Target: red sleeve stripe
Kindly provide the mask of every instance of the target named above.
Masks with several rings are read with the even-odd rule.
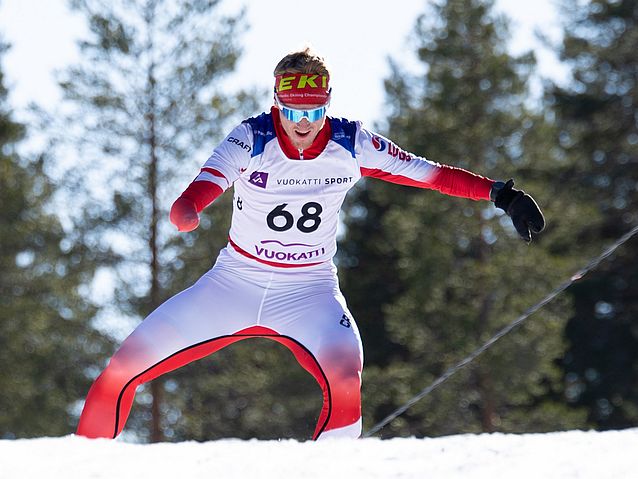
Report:
[[[429,188],[429,185],[421,181],[418,181],[404,176],[392,174],[379,169],[375,169],[360,167],[361,172],[362,176],[373,177],[385,181],[406,186],[410,186],[424,188]]]
[[[434,175],[426,181],[419,181],[399,175],[394,175],[378,169],[361,168],[361,172],[363,176],[369,176],[393,183],[422,188],[433,189],[447,195],[468,198],[474,200],[489,200],[491,188],[494,181],[488,178],[473,173],[463,169],[446,165],[439,165]]]
[[[209,167],[205,167],[200,170],[203,172],[207,172],[217,177],[219,177],[225,179],[227,178],[222,174],[222,173],[215,169]]]
[[[223,189],[219,186],[209,181],[193,181],[182,194],[181,196],[193,202],[198,213],[210,204],[223,193]]]
[[[193,181],[201,181],[210,182],[219,186],[222,190],[226,190],[230,185],[227,179],[224,177],[217,176],[208,171],[201,171],[198,176]]]

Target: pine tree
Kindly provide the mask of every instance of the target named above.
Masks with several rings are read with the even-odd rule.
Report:
[[[7,101],[7,93],[0,70],[0,365],[0,438],[65,435],[74,431],[78,405],[90,383],[89,376],[102,361],[111,344],[90,325],[95,309],[83,292],[94,271],[93,262],[95,255],[81,244],[70,240],[56,216],[51,213],[55,188],[44,172],[44,165],[48,161],[45,155],[31,161],[17,154],[18,144],[25,138],[26,128],[13,120]],[[0,55],[6,47],[0,43]]]
[[[583,217],[573,226],[578,248],[592,244],[597,248],[614,240],[637,224],[638,198],[638,129],[636,121],[636,104],[638,100],[638,39],[635,26],[638,21],[638,3],[634,0],[597,0],[581,3],[578,9],[564,3],[565,30],[560,56],[572,69],[572,80],[567,87],[553,86],[547,96],[555,110],[561,145],[567,158],[565,171],[561,178],[564,188],[571,192],[572,200],[581,202],[593,213]],[[638,260],[635,238],[570,292],[576,309],[567,326],[569,349],[563,365],[570,399],[573,404],[588,407],[590,422],[602,430],[638,426],[638,317]]]
[[[184,289],[189,284],[176,284],[173,279],[180,268],[199,268],[199,275],[210,265],[209,261],[187,266],[179,257],[199,236],[175,237],[168,221],[168,209],[181,190],[188,184],[228,126],[228,120],[244,107],[253,105],[252,96],[245,93],[229,94],[224,88],[224,81],[234,68],[240,52],[236,38],[243,28],[242,15],[222,16],[215,0],[149,0],[104,2],[91,0],[75,0],[71,5],[85,15],[90,29],[90,37],[81,43],[83,62],[64,73],[61,84],[66,102],[62,129],[56,132],[61,141],[60,150],[71,147],[74,163],[62,178],[74,197],[74,208],[67,213],[95,248],[105,252],[103,267],[115,280],[115,296],[104,315],[132,325],[147,315],[178,289]],[[140,393],[128,428],[153,441],[161,440],[168,408],[162,398],[171,391],[161,378],[150,384],[150,393]],[[225,232],[224,208],[218,208],[203,224],[217,235],[213,241],[220,244]]]
[[[341,262],[346,266],[355,263],[372,273],[362,281],[366,288],[376,278],[375,290],[386,289],[378,296],[362,297],[357,281],[361,270],[346,271],[343,284],[365,340],[366,332],[385,330],[390,349],[373,352],[375,362],[364,370],[364,406],[368,424],[384,417],[549,291],[572,262],[553,256],[543,247],[543,235],[528,247],[513,234],[510,221],[489,203],[477,203],[410,188],[370,181],[351,204],[347,221],[348,235],[365,236],[364,246],[351,246],[348,238]],[[451,0],[437,3],[417,21],[418,57],[426,69],[425,76],[410,76],[396,67],[386,83],[389,113],[387,135],[403,147],[437,162],[463,167],[494,179],[516,178],[522,187],[533,193],[552,221],[547,182],[552,166],[550,149],[544,137],[549,126],[525,107],[528,79],[535,65],[532,53],[513,58],[507,51],[507,20],[492,13],[493,1]],[[496,346],[434,394],[421,401],[383,431],[386,436],[401,434],[431,435],[483,431],[534,431],[567,428],[583,419],[563,405],[561,375],[556,363],[564,350],[560,335],[569,305],[559,300]],[[369,319],[364,314],[373,308],[379,311]],[[372,249],[372,256],[362,255]]]

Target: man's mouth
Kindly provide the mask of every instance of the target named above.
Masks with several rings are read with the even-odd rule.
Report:
[[[307,137],[310,133],[310,131],[308,131],[302,132],[298,130],[294,130],[297,135],[301,137]]]

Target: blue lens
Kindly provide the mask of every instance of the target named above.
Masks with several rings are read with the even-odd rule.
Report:
[[[281,110],[286,118],[291,121],[296,123],[302,120],[304,117],[308,119],[309,122],[313,122],[319,120],[325,115],[327,107],[323,106],[315,109],[309,110],[300,110],[288,108],[280,105]]]

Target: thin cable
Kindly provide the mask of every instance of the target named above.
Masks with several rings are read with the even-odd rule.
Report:
[[[414,404],[433,391],[460,370],[473,361],[501,338],[509,333],[534,313],[550,302],[575,282],[597,267],[602,261],[614,253],[616,249],[638,233],[638,224],[599,255],[591,260],[587,265],[575,273],[540,301],[529,308],[517,318],[499,331],[485,343],[455,365],[446,370],[442,375],[400,407],[363,434],[364,439],[369,437],[402,414]]]

